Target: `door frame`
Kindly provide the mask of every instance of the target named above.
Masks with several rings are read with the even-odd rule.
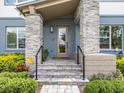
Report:
[[[69,27],[67,26],[57,26],[57,57],[68,57],[68,35]],[[58,29],[60,28],[66,28],[66,42],[65,40],[66,44],[66,52],[64,53],[59,53],[59,30]]]

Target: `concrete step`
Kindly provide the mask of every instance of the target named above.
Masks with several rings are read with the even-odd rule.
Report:
[[[55,71],[71,71],[69,70],[74,71],[82,71],[81,67],[38,67],[38,71],[42,71],[40,70],[44,71],[42,70],[47,71],[52,71],[50,70]]]
[[[39,78],[37,81],[42,84],[47,85],[83,85],[87,83],[88,82],[90,81],[87,79],[84,80],[82,79],[68,78]]]
[[[44,75],[53,76],[58,75],[71,76],[82,76],[83,74],[84,73],[77,71],[79,72],[72,72],[64,71],[58,72],[60,71],[55,72],[51,71],[41,71],[39,72],[38,70],[38,75],[46,76]],[[34,74],[35,74],[35,73],[34,72]]]
[[[53,73],[56,72],[66,72],[71,73],[82,72],[82,69],[80,68],[75,68],[77,69],[71,68],[63,68],[65,69],[61,68],[57,69],[45,68],[38,68],[38,73],[42,72],[40,73],[44,72],[46,73],[49,72]]]
[[[53,65],[55,64],[40,64],[42,65],[38,65],[38,67],[81,67],[81,65],[73,64],[72,65],[68,64],[62,64],[64,65],[59,64]]]
[[[83,77],[83,75],[75,75],[77,76],[73,75],[38,75],[38,78],[71,78],[82,79]]]
[[[46,63],[39,65],[38,66],[38,82],[45,85],[45,84],[48,85],[82,85],[86,83],[87,82],[89,81],[87,79],[83,80],[83,74],[82,70],[81,65],[74,64],[68,63],[70,64],[65,63],[61,64],[58,62],[54,64],[47,64],[49,63],[45,64]],[[35,75],[37,73],[34,73],[34,77]]]

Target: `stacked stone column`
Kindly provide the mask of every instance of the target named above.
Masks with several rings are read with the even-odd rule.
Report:
[[[100,48],[99,47],[99,16],[100,18],[99,13],[99,0],[81,0],[80,5],[80,11],[81,9],[80,14],[80,45],[86,55],[87,54],[99,53]]]
[[[39,48],[43,43],[43,21],[41,15],[37,14],[30,14],[26,16],[26,41],[25,45],[26,43],[26,48],[25,53],[26,51],[25,55],[26,53],[26,60],[27,64],[30,68],[31,72],[32,71],[35,69],[35,65],[36,61],[35,56]],[[28,58],[33,58],[33,64],[28,64]],[[38,62],[40,65],[41,59],[41,58],[38,58]]]

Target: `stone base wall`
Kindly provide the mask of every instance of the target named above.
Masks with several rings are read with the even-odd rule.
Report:
[[[89,78],[93,75],[96,74],[100,73],[107,74],[113,74],[111,73],[116,72],[116,56],[115,55],[105,54],[88,54],[86,55],[85,56],[85,63],[86,77]]]
[[[42,40],[43,36],[42,37],[43,33],[43,21],[41,17],[41,15],[37,14],[29,14],[31,15],[27,15],[26,18],[26,48],[25,52],[26,56],[26,62],[27,64],[30,68],[30,72],[34,71],[35,67],[35,62],[36,64],[35,60],[36,62],[35,56],[38,51],[38,50],[43,43],[43,38]],[[29,64],[28,62],[28,58],[33,58],[33,64]],[[41,58],[39,56],[38,62],[40,63]]]

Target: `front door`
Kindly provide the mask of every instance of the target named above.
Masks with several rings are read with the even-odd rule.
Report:
[[[57,51],[58,52],[57,56],[60,57],[67,57],[68,55],[68,51],[67,53],[68,49],[68,43],[67,34],[68,28],[66,27],[58,27],[58,31],[56,32],[58,32],[57,37],[58,37],[57,48],[58,48]]]

